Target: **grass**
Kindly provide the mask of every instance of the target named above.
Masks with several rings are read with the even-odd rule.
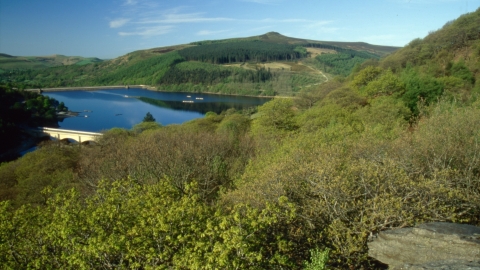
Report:
[[[307,52],[309,52],[311,58],[315,58],[317,56],[321,54],[328,53],[337,53],[336,51],[331,49],[315,48],[307,48]]]
[[[222,66],[234,67],[238,67],[251,70],[255,70],[261,68],[269,69],[273,71],[286,71],[308,73],[317,73],[317,71],[304,65],[302,62],[279,61],[279,62],[256,63],[255,62],[239,63],[224,65]]]

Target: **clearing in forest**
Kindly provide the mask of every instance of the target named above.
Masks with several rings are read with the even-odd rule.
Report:
[[[251,62],[243,63],[239,63],[224,65],[222,66],[229,66],[240,67],[245,69],[254,70],[262,68],[269,69],[273,71],[277,71],[281,70],[283,71],[298,72],[305,72],[310,73],[315,72],[317,71],[304,65],[299,61],[297,62],[287,61],[285,62],[273,62],[257,63]]]
[[[310,57],[313,58],[314,58],[319,55],[324,54],[328,54],[333,53],[331,54],[337,53],[336,51],[332,49],[316,48],[312,48],[308,47],[310,48],[306,48],[308,53],[310,53]]]

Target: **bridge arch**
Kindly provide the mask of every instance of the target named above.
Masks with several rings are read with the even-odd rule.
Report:
[[[60,141],[65,139],[77,142],[82,144],[91,141],[95,141],[104,134],[100,133],[72,130],[60,129],[52,128],[40,127],[32,131],[39,137],[46,137],[46,136],[54,138]]]

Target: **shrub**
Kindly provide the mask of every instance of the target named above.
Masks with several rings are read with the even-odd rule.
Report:
[[[329,254],[330,250],[327,248],[322,251],[321,252],[319,248],[315,248],[315,249],[310,250],[310,258],[311,262],[305,262],[304,265],[304,270],[323,270],[327,269],[326,266],[327,263],[329,258]]]

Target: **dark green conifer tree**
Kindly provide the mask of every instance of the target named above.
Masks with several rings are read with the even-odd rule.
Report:
[[[156,120],[152,115],[150,112],[147,112],[146,116],[144,117],[143,122],[155,122]]]

